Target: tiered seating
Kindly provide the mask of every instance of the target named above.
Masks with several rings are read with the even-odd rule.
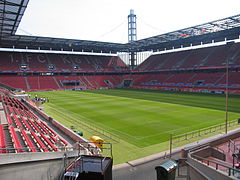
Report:
[[[40,133],[41,131],[38,127],[32,120],[28,119],[28,121],[34,129],[34,131]]]
[[[22,150],[23,148],[20,142],[19,137],[18,137],[14,128],[15,127],[10,126],[9,128],[12,138],[12,139],[14,143],[14,147],[16,148],[16,152],[17,152],[19,153],[24,151]]]
[[[56,147],[46,136],[41,133],[40,132],[41,137],[46,141],[44,142],[48,142],[47,143],[54,151],[58,151],[56,148]]]
[[[22,117],[20,117],[23,123],[27,130],[31,131],[35,131],[34,130],[29,123],[30,120],[28,120],[28,121],[21,116]]]
[[[118,71],[125,69],[126,67],[122,60],[115,56],[78,55],[50,54],[28,53],[15,53],[3,52],[0,57],[4,57],[7,62],[0,70],[11,64],[13,66],[18,66],[19,71],[19,65],[24,63],[28,65],[28,69],[20,71],[36,71],[45,72],[54,71],[58,73],[58,75],[51,76],[29,75],[25,76],[14,76],[4,75],[0,77],[0,82],[17,88],[21,88],[25,90],[44,90],[67,89],[75,88],[75,85],[70,84],[70,87],[62,82],[71,81],[79,83],[77,88],[88,89],[96,89],[104,87],[109,88],[120,87],[118,86],[122,81],[124,79],[133,79],[134,81],[133,86],[142,88],[177,87],[187,87],[209,88],[224,88],[226,76],[224,70],[226,66],[227,59],[232,70],[234,67],[236,72],[240,65],[240,43],[188,50],[161,54],[151,56],[146,60],[129,75],[118,75]],[[229,77],[229,87],[236,90],[239,89],[239,73],[231,71]],[[100,74],[92,75],[96,72],[111,72],[111,74],[99,75]],[[65,77],[62,74],[69,71],[77,73],[70,76],[68,72]],[[25,111],[19,110],[19,113],[24,116]],[[49,69],[48,65],[53,65],[53,69]],[[215,73],[211,70],[217,70],[220,72]],[[84,75],[79,73],[84,71]],[[197,84],[198,81],[202,83]]]
[[[151,56],[146,60],[138,67],[134,70],[137,71],[152,71],[161,70],[188,69],[197,68],[222,67],[226,66],[227,59],[229,60],[229,64],[232,66],[240,65],[240,43],[235,43],[237,44],[226,45],[196,49],[184,51],[168,53],[156,55]]]
[[[85,76],[81,79],[83,79],[86,85],[87,83],[89,88],[87,89],[96,89],[100,88],[100,85],[98,84],[97,83],[93,78],[92,76]]]
[[[1,52],[0,59],[1,64],[0,71],[41,71],[78,71],[114,71],[119,70],[126,69],[126,64],[119,58],[115,56],[107,56],[85,55],[79,55],[49,54],[33,53],[13,52]],[[27,69],[21,69],[21,65],[25,64],[27,65]],[[75,68],[77,64],[78,68]]]
[[[111,79],[114,83],[114,85],[118,85],[122,83],[123,81],[123,79],[121,75],[113,75],[112,74]]]
[[[57,89],[59,88],[55,81],[54,80],[52,76],[29,76],[28,78],[27,76],[28,83],[30,87],[30,89]]]
[[[20,59],[19,54],[18,56],[17,54],[18,58],[17,57],[13,57],[13,54],[11,53],[5,52],[1,52],[0,55],[0,62],[1,66],[0,67],[0,71],[15,71],[19,70],[19,64],[21,60]]]
[[[8,112],[16,115],[30,117],[28,118],[38,119],[36,115],[34,114],[18,100],[13,98],[7,97],[3,97],[4,104],[5,108]]]
[[[111,80],[111,76],[95,76],[93,77],[92,77],[97,83],[100,87],[113,87],[114,85],[114,81]]]
[[[49,152],[49,151],[45,145],[39,137],[32,131],[30,132],[32,136],[35,140],[39,147],[45,152]]]
[[[94,75],[96,76],[90,75],[87,75],[83,76],[55,76],[56,80],[57,80],[58,84],[61,84],[61,88],[73,88],[73,86],[63,86],[63,82],[70,81],[68,82],[74,81],[78,81],[80,87],[84,87],[86,89],[97,89],[103,87],[114,87],[121,83],[122,83],[122,77],[119,75],[110,76],[106,75]],[[106,81],[108,81],[112,84],[107,84]],[[41,82],[41,79],[40,80]]]
[[[18,100],[14,98],[4,96],[0,96],[4,105],[4,109],[6,113],[9,127],[9,132],[12,138],[14,147],[17,153],[26,152],[41,152],[58,151],[58,146],[67,146],[68,144],[66,141],[59,137],[57,133],[53,129],[48,126],[48,124],[42,121],[25,106]],[[0,125],[0,148],[8,148],[5,143],[3,129]],[[4,153],[7,151],[0,149],[0,153]]]
[[[10,114],[7,114],[7,118],[8,122],[9,125],[13,125],[13,122],[11,118]]]
[[[28,83],[31,89],[40,89],[40,84],[39,80],[40,82],[39,78],[41,77],[37,76],[29,76],[28,78],[27,76],[28,82]]]
[[[37,149],[36,151],[35,147],[29,138],[25,131],[26,130],[21,129],[20,132],[21,130],[22,135],[26,142],[31,152],[37,152]]]
[[[15,76],[3,75],[5,76],[0,76],[0,83],[6,84],[12,87],[17,88],[27,89],[27,87],[24,77],[20,76]]]
[[[146,75],[141,75],[143,76],[139,80],[135,80],[134,83],[135,86],[144,87],[148,86],[149,87],[196,87],[200,88],[203,87],[212,89],[217,88],[225,88],[226,86],[226,73],[224,72],[192,72],[176,73],[173,72],[171,73],[152,74]],[[239,89],[240,87],[240,73],[238,72],[230,72],[229,75],[229,88],[232,89]]]

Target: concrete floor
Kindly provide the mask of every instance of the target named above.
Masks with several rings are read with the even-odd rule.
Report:
[[[162,163],[169,160],[169,158],[164,158],[164,153],[165,152],[154,155],[148,159],[144,158],[140,160],[136,160],[131,162],[127,162],[119,165],[115,165],[113,168],[113,180],[157,180],[157,174],[155,168],[155,167],[160,165]],[[178,169],[176,169],[176,180],[183,180],[187,179],[182,175],[186,175],[186,167],[180,167],[179,172],[180,176],[178,176]],[[173,160],[177,160],[180,158],[181,154],[180,152],[176,152],[172,157]]]

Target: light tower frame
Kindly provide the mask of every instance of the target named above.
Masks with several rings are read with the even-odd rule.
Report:
[[[128,16],[128,41],[129,43],[137,40],[137,32],[136,19],[136,15],[134,14],[134,10],[132,9],[131,8],[130,13]]]
[[[136,18],[137,18],[135,14],[134,15],[134,10],[132,9],[131,8],[130,13],[128,16],[128,42],[130,43],[137,40],[137,33]],[[129,54],[130,56],[129,62],[131,70],[132,68],[133,70],[136,66],[137,57],[136,52],[134,52],[130,50]]]

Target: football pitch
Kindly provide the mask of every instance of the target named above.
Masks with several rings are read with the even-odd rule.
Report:
[[[113,143],[113,151],[115,164],[155,153],[168,149],[168,142],[170,134],[176,135],[225,122],[225,95],[171,92],[163,91],[140,90],[128,89],[113,89],[111,90],[96,90],[74,91],[35,92],[30,94],[39,96],[49,98],[49,102],[43,105],[44,111],[49,115],[63,124],[68,127],[83,132],[85,138],[88,139],[95,134],[101,137],[106,141]],[[238,119],[240,110],[239,107],[240,96],[232,95],[229,99],[229,121]]]

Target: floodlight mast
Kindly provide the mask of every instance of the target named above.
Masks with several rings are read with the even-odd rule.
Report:
[[[128,42],[132,42],[137,40],[137,36],[136,25],[136,15],[134,14],[134,10],[132,9],[131,8],[130,13],[128,16]]]
[[[134,14],[134,10],[132,9],[131,8],[130,13],[128,16],[128,42],[130,43],[137,40],[137,34],[136,19],[136,15]],[[131,69],[134,69],[136,66],[136,61],[137,59],[136,60],[137,55],[136,57],[136,52],[134,52],[130,51],[130,55],[129,64]]]

